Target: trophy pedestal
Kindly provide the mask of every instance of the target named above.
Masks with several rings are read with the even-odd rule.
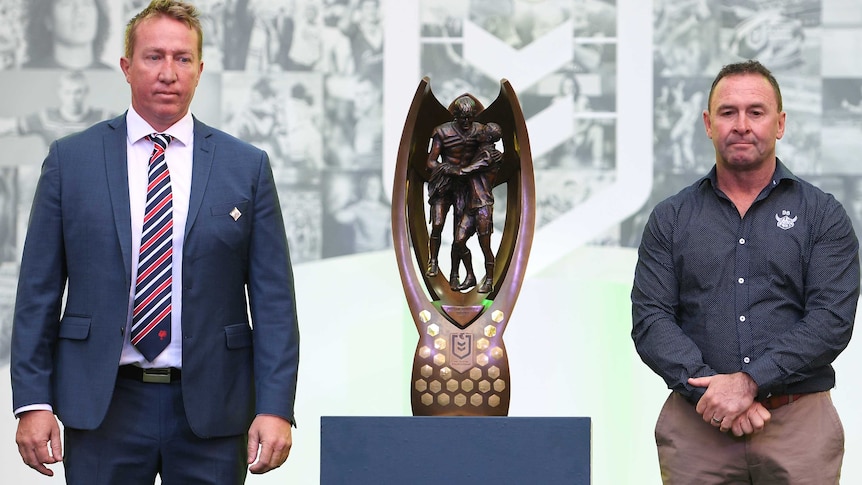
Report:
[[[493,483],[498,484],[549,483],[590,484],[590,467],[591,419],[586,417],[345,417],[322,416],[321,421],[321,485],[346,484],[350,483],[397,484]]]

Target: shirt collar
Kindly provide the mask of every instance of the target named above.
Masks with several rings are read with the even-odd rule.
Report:
[[[786,179],[788,180],[797,181],[798,179],[776,156],[776,168],[773,174],[771,186],[776,186],[781,183],[781,181]],[[716,166],[714,164],[710,172],[699,182],[702,184],[708,180],[714,188],[718,187],[716,170]]]
[[[134,109],[131,105],[128,110],[126,118],[127,124],[127,135],[129,140],[133,144],[145,137],[156,132]],[[193,139],[194,123],[191,113],[187,112],[184,116],[173,125],[164,131],[186,146],[190,145]]]

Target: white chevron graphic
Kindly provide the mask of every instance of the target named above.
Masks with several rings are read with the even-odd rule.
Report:
[[[518,92],[523,91],[544,77],[573,60],[573,25],[571,21],[567,21],[540,38],[519,50],[515,49],[469,20],[464,18],[463,24],[464,54],[465,62],[495,80],[506,78]]]
[[[574,101],[570,98],[554,101],[550,106],[528,119],[528,123],[531,152],[534,159],[539,158],[566,140],[573,136],[574,128]]]

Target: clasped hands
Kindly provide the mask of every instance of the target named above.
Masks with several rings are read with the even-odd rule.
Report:
[[[754,400],[757,394],[757,385],[748,374],[741,372],[730,374],[718,374],[711,376],[687,379],[690,386],[706,388],[706,392],[696,405],[696,410],[702,417],[704,421],[718,428],[723,432],[731,431],[737,437],[752,434],[763,429],[771,418],[771,414],[761,403]]]

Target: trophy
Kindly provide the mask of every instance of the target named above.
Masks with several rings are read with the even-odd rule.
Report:
[[[524,277],[535,224],[535,186],[526,124],[517,98],[508,80],[501,80],[499,96],[486,109],[474,95],[464,93],[445,107],[432,94],[428,77],[421,79],[406,119],[398,152],[392,199],[392,224],[395,253],[409,309],[420,337],[414,355],[410,387],[413,416],[507,416],[511,390],[507,352],[502,337],[507,326]],[[496,252],[491,238],[494,231],[494,188],[505,184],[505,207],[503,229]],[[484,272],[474,270],[473,253],[468,244],[477,242],[481,253]],[[449,248],[443,247],[443,231],[451,224],[452,242]]]

